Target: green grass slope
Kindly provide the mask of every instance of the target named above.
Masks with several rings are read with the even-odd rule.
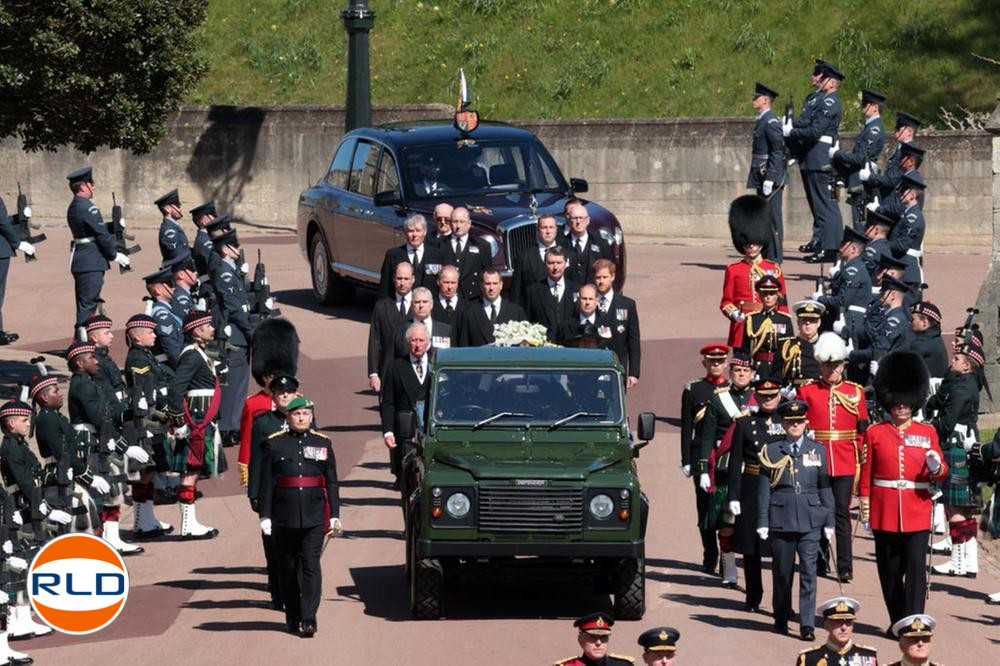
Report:
[[[889,95],[889,111],[903,108],[936,122],[942,106],[959,113],[959,106],[977,112],[991,111],[1000,88],[1000,67],[972,54],[1000,60],[996,0],[581,0],[371,0],[376,17],[371,50],[374,104],[455,102],[458,67],[464,67],[476,105],[489,118],[569,118],[737,115],[749,114],[749,95],[757,79],[780,91],[779,105],[792,98],[797,106],[809,90],[808,79],[814,57],[833,61],[848,77],[844,88],[845,112],[857,110],[860,87],[872,87]],[[342,104],[345,98],[346,36],[339,14],[347,0],[211,0],[201,42],[211,67],[189,102],[224,104]]]

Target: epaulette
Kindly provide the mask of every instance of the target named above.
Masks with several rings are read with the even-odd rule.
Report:
[[[799,652],[799,655],[804,655],[824,647],[821,643],[813,646],[809,648],[804,649]]]
[[[816,384],[817,380],[813,378],[809,378],[799,385],[799,388],[810,385]]]
[[[619,659],[630,663],[634,663],[634,658],[629,656],[618,655],[609,653],[608,656],[612,658]]]
[[[725,386],[720,386],[715,388],[713,392],[713,394],[719,394],[724,392],[728,392],[730,388],[728,385],[723,385]]]
[[[843,383],[849,384],[857,388],[862,391],[864,391],[864,387],[862,385],[852,381],[846,380]]]
[[[575,660],[579,658],[575,656],[573,656],[554,662],[553,661],[553,666],[562,666],[562,665]]]
[[[326,435],[313,429],[310,429],[310,433],[321,437],[325,439],[329,440],[329,437]]]
[[[869,651],[873,653],[877,653],[877,649],[873,647],[865,645],[863,645],[855,643],[855,647],[859,649]]]
[[[700,377],[699,379],[693,379],[687,382],[684,386],[683,390],[686,391],[690,391],[694,384],[695,382],[700,381]]]
[[[269,435],[267,439],[271,439],[288,433],[284,430],[279,430]]]

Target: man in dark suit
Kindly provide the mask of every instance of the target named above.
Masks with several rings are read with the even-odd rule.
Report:
[[[509,294],[510,299],[527,308],[527,292],[531,286],[544,280],[547,274],[545,263],[545,254],[548,249],[557,245],[558,226],[554,216],[543,216],[538,220],[537,241],[535,248],[528,248],[521,252],[517,260],[517,264],[514,268]]]
[[[468,208],[458,207],[452,211],[451,222],[452,232],[451,237],[444,250],[444,260],[446,264],[457,266],[459,273],[459,293],[461,297],[470,300],[476,299],[480,293],[480,284],[482,273],[492,265],[492,257],[489,245],[483,240],[470,236],[471,220]]]
[[[559,344],[569,344],[587,331],[596,330],[598,336],[609,346],[611,341],[611,328],[606,316],[598,311],[597,288],[592,284],[585,284],[579,288],[576,304],[570,317],[561,324],[559,335],[555,341]]]
[[[413,214],[404,223],[404,231],[408,241],[403,245],[387,250],[381,267],[380,296],[384,298],[392,295],[394,291],[393,278],[396,266],[402,262],[409,262],[414,268],[414,287],[432,287],[444,263],[444,252],[438,246],[426,244],[427,224],[423,215]]]
[[[501,297],[502,281],[498,270],[491,267],[482,274],[481,298],[467,303],[462,307],[457,316],[456,333],[453,337],[454,346],[464,347],[485,345],[494,342],[493,325],[513,321],[527,321],[527,316],[520,306]]]
[[[612,260],[613,256],[611,248],[608,242],[596,234],[588,234],[590,218],[583,201],[573,198],[565,205],[565,215],[569,233],[559,237],[559,244],[573,251],[571,262],[567,269],[567,273],[570,278],[581,284],[593,283],[593,263],[598,259],[605,259]]]
[[[407,347],[407,354],[403,357],[394,359],[388,367],[380,408],[381,421],[384,441],[390,452],[391,469],[399,485],[402,463],[410,443],[398,441],[393,432],[396,426],[396,419],[399,412],[405,410],[417,412],[418,419],[422,421],[422,411],[429,384],[430,370],[426,353],[429,347],[429,338],[426,326],[418,321],[407,326],[404,335]]]
[[[771,482],[758,484],[758,534],[763,541],[770,539],[772,555],[774,631],[785,635],[791,611],[791,587],[796,554],[799,560],[799,601],[800,637],[810,642],[814,638],[816,579],[816,566],[821,530],[832,541],[834,528],[834,500],[829,481],[828,459],[823,444],[804,436],[808,406],[805,402],[795,400],[778,407],[786,437],[767,444],[761,451],[762,472],[767,469]]]
[[[381,366],[386,357],[385,350],[393,348],[393,337],[399,324],[405,320],[410,314],[412,296],[413,276],[412,266],[406,261],[397,265],[394,278],[394,293],[391,297],[379,299],[374,306],[371,319],[368,342],[367,364],[370,388],[377,393],[381,390],[381,378],[385,369]]]
[[[436,245],[443,251],[445,247],[450,239],[452,231],[451,226],[451,215],[454,207],[447,203],[442,202],[435,206],[433,212],[433,229],[429,229],[426,240],[431,245]]]
[[[458,270],[453,266],[446,264],[438,275],[437,286],[437,294],[434,300],[432,316],[435,320],[454,326],[456,322],[456,315],[461,305],[467,302],[458,294],[459,278]]]
[[[611,346],[626,369],[626,388],[631,390],[638,382],[640,374],[641,352],[641,342],[638,313],[635,301],[614,290],[615,264],[608,259],[597,259],[594,268],[594,279],[598,294],[598,309],[607,317],[612,335]]]
[[[416,287],[412,293],[412,315],[397,327],[394,346],[384,351],[391,356],[383,360],[383,367],[387,367],[395,359],[405,357],[409,352],[408,342],[404,336],[412,323],[421,323],[426,327],[429,348],[441,349],[450,347],[452,328],[450,324],[434,319],[432,313],[434,300],[431,291],[425,287]]]
[[[549,341],[553,342],[557,341],[563,323],[571,319],[575,302],[578,295],[579,285],[565,277],[567,265],[565,249],[557,245],[546,250],[545,259],[547,277],[542,281],[531,285],[526,292],[526,310],[530,321],[546,326]]]

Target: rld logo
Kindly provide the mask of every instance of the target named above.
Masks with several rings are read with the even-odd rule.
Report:
[[[63,633],[79,635],[92,633],[104,628],[116,619],[124,607],[128,595],[129,579],[127,570],[119,553],[105,541],[90,534],[69,534],[55,538],[42,547],[32,562],[28,572],[28,595],[35,612],[52,628]]]

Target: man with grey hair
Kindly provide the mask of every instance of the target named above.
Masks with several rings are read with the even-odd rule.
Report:
[[[396,478],[395,488],[399,489],[403,468],[403,461],[410,446],[409,442],[397,441],[394,432],[398,415],[401,411],[411,411],[417,414],[418,419],[422,421],[422,414],[429,384],[430,368],[426,353],[429,347],[429,337],[427,328],[423,323],[415,322],[407,326],[404,335],[406,342],[407,352],[404,357],[396,359],[389,364],[383,387],[380,408],[381,423],[385,445],[390,451],[391,470]]]
[[[389,249],[386,253],[382,266],[379,293],[380,297],[390,297],[393,292],[393,277],[397,265],[402,262],[409,262],[414,268],[414,287],[432,286],[444,263],[442,250],[437,245],[425,243],[427,232],[427,222],[425,217],[420,213],[409,216],[402,226],[408,242],[400,246]]]
[[[457,268],[451,265],[445,265],[438,275],[437,286],[437,295],[434,302],[432,315],[435,320],[454,326],[458,310],[464,301],[458,293],[459,279],[459,273]]]
[[[433,215],[433,228],[429,230],[427,237],[427,242],[442,248],[447,245],[452,233],[451,221],[451,217],[454,207],[448,203],[442,202],[434,206]]]
[[[436,321],[432,315],[434,304],[434,299],[431,290],[425,287],[418,287],[412,291],[412,299],[411,316],[398,325],[394,347],[385,351],[394,355],[386,359],[383,365],[387,366],[395,358],[401,358],[406,356],[408,352],[408,342],[404,334],[416,323],[423,324],[427,330],[429,348],[447,348],[451,346],[451,325],[441,321]]]

